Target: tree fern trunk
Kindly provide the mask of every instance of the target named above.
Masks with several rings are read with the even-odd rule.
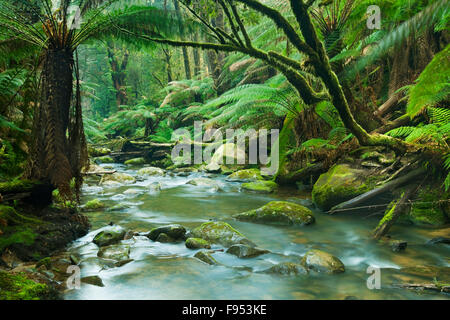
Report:
[[[50,50],[45,53],[44,62],[42,73],[42,86],[41,99],[39,107],[35,114],[34,120],[33,133],[34,140],[32,144],[28,177],[49,183],[55,187],[59,188],[62,195],[68,196],[71,194],[70,187],[70,181],[73,175],[71,169],[68,142],[66,134],[69,126],[70,114],[70,108],[72,95],[73,52],[64,49],[56,50]]]

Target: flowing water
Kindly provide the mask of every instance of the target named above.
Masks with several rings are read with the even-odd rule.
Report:
[[[119,212],[98,211],[86,213],[92,225],[92,232],[74,242],[69,250],[78,254],[84,259],[81,265],[82,276],[99,275],[105,283],[103,287],[82,284],[81,289],[66,292],[65,299],[344,299],[349,296],[361,299],[448,299],[449,295],[437,294],[419,294],[413,291],[391,287],[381,268],[381,290],[367,288],[367,267],[398,268],[420,265],[449,266],[450,245],[425,245],[426,241],[435,236],[448,236],[449,229],[421,229],[410,226],[394,226],[391,233],[400,239],[408,241],[408,249],[399,253],[392,252],[389,246],[378,244],[370,238],[370,233],[380,218],[369,215],[363,210],[349,214],[338,214],[331,216],[315,210],[316,223],[305,227],[285,227],[246,223],[233,220],[230,215],[259,207],[273,200],[285,200],[295,202],[312,208],[310,195],[294,189],[282,189],[279,193],[267,195],[240,192],[240,183],[225,181],[225,177],[220,175],[207,175],[219,183],[222,190],[217,192],[207,187],[187,185],[187,180],[206,175],[201,173],[193,173],[187,177],[176,176],[150,177],[132,184],[118,187],[102,187],[93,182],[84,185],[82,202],[97,198],[110,206],[121,204],[127,207]],[[154,242],[142,236],[123,241],[131,246],[131,257],[133,261],[121,267],[109,268],[102,265],[97,257],[98,247],[91,242],[98,230],[111,222],[138,232],[145,232],[154,227],[174,223],[193,228],[208,220],[221,220],[229,223],[260,247],[273,252],[255,258],[243,259],[221,252],[213,253],[214,258],[224,265],[210,266],[193,257],[196,251],[187,249],[183,242],[174,244]],[[257,273],[281,261],[297,262],[305,252],[312,248],[326,251],[340,258],[346,267],[346,273],[335,275],[320,274],[312,272],[308,275],[286,276]],[[113,165],[116,170],[136,176],[137,168],[131,169],[121,165]],[[162,184],[161,192],[150,192],[149,185],[157,181]]]

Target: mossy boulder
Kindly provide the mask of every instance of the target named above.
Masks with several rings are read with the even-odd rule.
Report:
[[[242,244],[235,244],[228,248],[226,252],[227,253],[237,256],[239,258],[250,258],[258,256],[263,254],[270,253],[270,251],[263,249]]]
[[[130,174],[115,172],[117,173],[103,175],[103,176],[100,182],[101,185],[116,184],[131,184],[135,182],[136,182],[136,180],[133,176],[129,175]]]
[[[355,169],[345,164],[333,166],[329,171],[321,175],[314,185],[312,192],[312,201],[322,210],[327,211],[337,204],[347,201],[357,196],[370,190],[373,187],[367,183],[366,172],[365,170]]]
[[[111,260],[120,261],[128,260],[130,259],[129,254],[130,256],[130,246],[126,245],[109,245],[111,246],[101,247],[99,250],[97,254],[98,257]]]
[[[287,275],[293,275],[304,274],[308,274],[308,269],[307,269],[302,265],[297,263],[287,262],[281,262],[261,272],[270,274]]]
[[[123,163],[126,165],[141,165],[146,163],[145,159],[142,157],[138,157],[140,158],[135,158],[127,160]]]
[[[245,170],[240,170],[233,173],[226,178],[229,181],[250,182],[253,181],[264,180],[261,174],[259,169],[243,169]]]
[[[201,248],[210,249],[211,247],[211,246],[209,242],[203,239],[199,238],[188,238],[185,242],[186,247],[190,249],[203,249]]]
[[[247,191],[259,193],[271,193],[278,189],[278,184],[272,181],[257,181],[255,182],[242,183],[242,189]]]
[[[0,300],[44,300],[48,299],[55,298],[55,292],[47,284],[41,283],[36,282],[30,279],[23,273],[14,274],[0,271]]]
[[[207,222],[192,230],[192,236],[197,238],[201,238],[208,241],[212,243],[220,244],[226,247],[229,247],[235,244],[245,244],[251,246],[257,246],[246,238],[243,234],[236,230],[230,225],[227,223],[218,221]]]
[[[163,176],[165,175],[165,171],[163,169],[156,167],[146,167],[139,169],[138,172],[137,172],[139,176]]]
[[[419,191],[417,196],[412,205],[409,213],[407,217],[411,222],[417,225],[430,226],[442,226],[449,222],[450,206],[448,202],[443,202],[439,200],[450,198],[450,192],[444,192],[439,188],[425,187]]]
[[[314,223],[315,219],[310,209],[295,203],[283,201],[272,201],[260,208],[242,213],[234,215],[233,218],[242,221],[265,224],[286,225],[308,225]]]
[[[113,163],[115,162],[113,158],[109,156],[102,156],[100,157],[96,157],[94,160],[94,162],[99,163],[105,164],[108,163]]]
[[[93,242],[99,246],[100,247],[106,246],[110,245],[115,244],[123,240],[126,233],[125,229],[119,226],[109,226],[95,235]]]
[[[345,270],[344,264],[336,257],[326,252],[319,250],[314,249],[307,252],[303,257],[300,263],[306,267],[306,268],[311,269],[317,272],[321,272],[331,274],[343,273]]]
[[[163,226],[152,229],[147,235],[148,238],[154,241],[156,241],[160,235],[160,234],[164,234],[168,236],[170,238],[176,240],[183,240],[186,233],[186,229],[182,226],[178,224],[173,224],[171,225]],[[162,242],[167,242],[165,241],[159,241]]]
[[[90,211],[102,209],[106,208],[106,204],[101,201],[98,199],[94,199],[89,201],[84,205],[83,209],[87,211]]]
[[[196,258],[207,264],[212,265],[217,265],[219,264],[212,256],[210,252],[204,251],[199,251],[193,256]]]

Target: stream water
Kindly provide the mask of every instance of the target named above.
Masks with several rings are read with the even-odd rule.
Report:
[[[413,291],[389,287],[381,272],[382,286],[381,290],[367,288],[367,266],[386,268],[399,268],[419,265],[450,266],[450,245],[424,245],[432,237],[449,235],[450,229],[426,229],[400,225],[394,226],[391,233],[409,243],[407,249],[399,253],[392,252],[389,246],[378,244],[370,238],[370,232],[380,219],[369,215],[363,210],[357,213],[329,215],[315,210],[316,223],[305,227],[289,227],[271,226],[241,222],[231,219],[231,215],[259,207],[273,200],[286,200],[312,207],[310,195],[294,189],[283,189],[275,194],[266,195],[240,192],[240,183],[225,181],[225,175],[208,175],[222,185],[218,192],[206,187],[185,184],[190,179],[208,174],[193,173],[186,177],[174,175],[148,177],[131,185],[123,185],[119,187],[103,187],[92,181],[86,183],[83,189],[83,203],[96,197],[110,206],[121,204],[127,207],[120,211],[95,211],[86,213],[92,225],[92,232],[74,242],[69,250],[82,256],[81,271],[83,276],[98,275],[103,279],[104,287],[82,284],[81,289],[66,291],[65,299],[344,299],[350,296],[360,299],[448,299],[449,295],[437,294],[419,294]],[[131,262],[121,267],[109,268],[102,266],[97,257],[98,247],[91,242],[96,233],[110,222],[138,232],[145,232],[154,227],[174,223],[193,228],[208,220],[221,220],[229,223],[260,247],[273,252],[255,258],[243,259],[221,252],[213,253],[214,258],[224,265],[210,266],[193,257],[196,251],[187,249],[183,242],[174,244],[154,242],[142,236],[123,241],[131,245]],[[304,253],[312,248],[326,251],[340,258],[346,267],[346,273],[334,275],[313,273],[294,276],[270,275],[257,272],[282,261],[297,262]],[[137,168],[132,169],[121,165],[114,165],[114,169],[136,176]],[[161,182],[162,190],[158,192],[149,192],[149,186],[156,181]]]

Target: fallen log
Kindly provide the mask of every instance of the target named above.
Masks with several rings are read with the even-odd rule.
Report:
[[[333,215],[334,213],[345,209],[349,209],[358,205],[376,196],[381,194],[392,190],[397,187],[402,185],[407,182],[425,173],[427,171],[422,168],[418,168],[399,178],[391,181],[381,186],[371,190],[356,197],[352,199],[339,204],[333,207],[328,213]]]
[[[398,219],[403,212],[403,207],[407,202],[411,195],[414,188],[410,188],[402,194],[401,198],[397,202],[393,204],[392,208],[387,212],[381,220],[379,224],[375,229],[373,233],[373,238],[379,240],[382,236],[386,235],[389,230],[392,226]]]
[[[373,114],[375,116],[381,116],[386,113],[393,107],[395,107],[398,103],[400,99],[400,94],[395,94],[392,96],[377,109]]]

